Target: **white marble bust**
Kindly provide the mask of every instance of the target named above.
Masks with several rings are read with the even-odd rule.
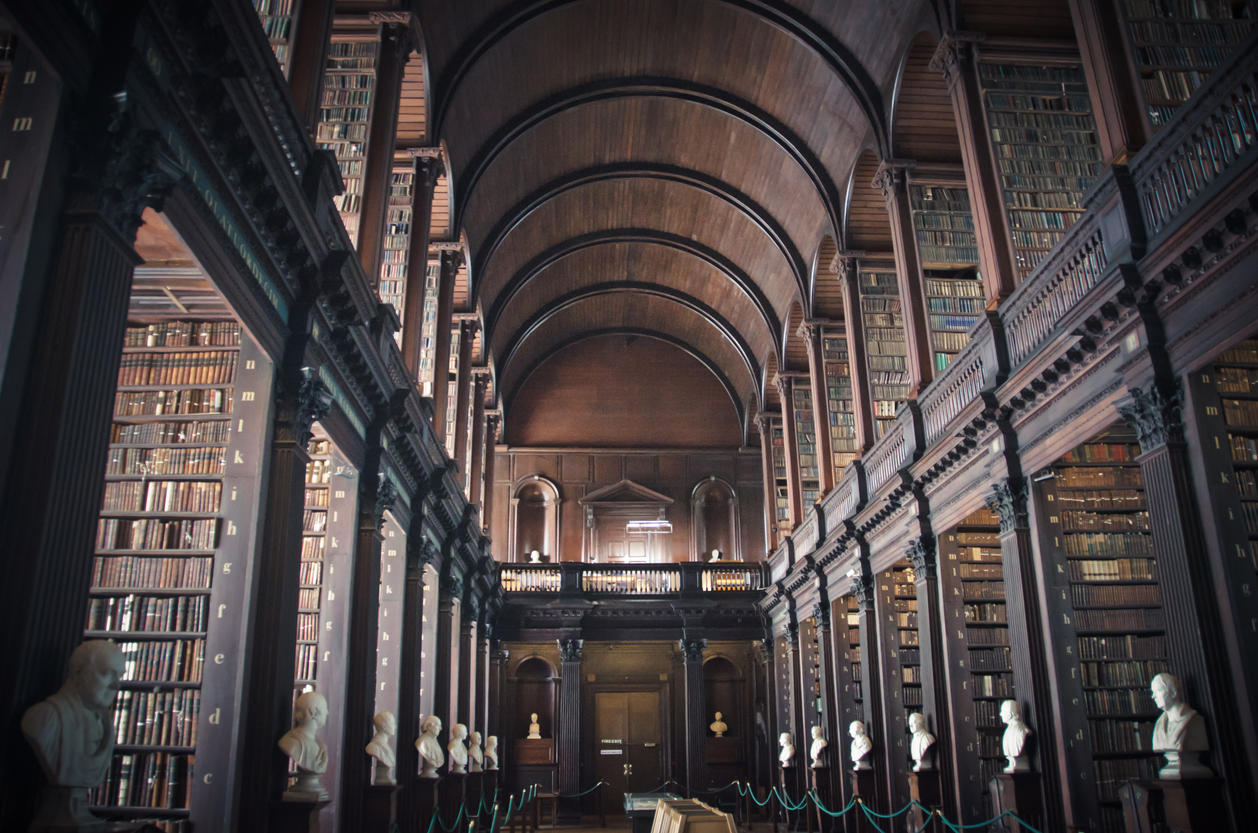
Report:
[[[868,736],[865,724],[858,719],[849,724],[849,734],[852,739],[850,750],[854,771],[868,770],[873,769],[868,759],[873,747],[872,741]]]
[[[714,713],[714,720],[709,726],[710,731],[712,731],[715,737],[723,737],[728,730],[728,726],[723,720],[722,712],[718,711]]]
[[[499,768],[498,737],[495,735],[490,735],[486,738],[484,750],[484,771],[495,771]]]
[[[825,768],[826,764],[824,760],[825,751],[828,746],[828,741],[824,738],[821,726],[813,726],[811,729],[812,742],[810,748],[811,768]]]
[[[909,715],[908,722],[908,731],[912,733],[910,753],[914,763],[912,771],[917,772],[933,770],[932,754],[935,737],[927,731],[926,720],[923,714],[915,712]]]
[[[779,757],[780,765],[784,768],[794,766],[795,749],[791,733],[787,732],[782,732],[779,738],[780,752]]]
[[[478,773],[483,771],[484,766],[484,754],[482,748],[482,737],[480,731],[471,731],[468,737],[469,741],[467,749],[468,761],[468,772],[473,773]]]
[[[1168,673],[1159,673],[1151,680],[1151,694],[1157,706],[1162,712],[1154,726],[1152,741],[1153,751],[1164,753],[1166,764],[1158,772],[1158,778],[1176,780],[1190,778],[1210,777],[1214,774],[1200,759],[1203,752],[1208,751],[1209,745],[1203,718],[1197,711],[1183,701],[1179,679]]]
[[[1025,754],[1026,742],[1032,730],[1023,719],[1020,704],[1013,699],[1006,699],[1001,704],[1000,717],[1006,727],[1002,736],[1002,751],[1008,762],[1003,771],[1009,773],[1030,771],[1030,760]]]
[[[298,773],[297,781],[284,793],[285,800],[327,800],[328,794],[317,776],[327,771],[328,755],[326,745],[317,736],[318,731],[327,723],[328,705],[322,694],[314,691],[307,691],[298,697],[294,707],[293,726],[278,742],[278,746],[296,765]]]
[[[531,721],[529,725],[527,739],[541,739],[540,726],[537,713],[531,713],[530,718]]]
[[[466,725],[456,722],[451,731],[451,739],[446,749],[449,755],[449,774],[465,774],[467,770],[468,758],[468,751],[465,741],[468,733]]]
[[[373,783],[377,785],[392,785],[396,783],[394,771],[396,763],[395,753],[389,740],[397,733],[396,719],[392,712],[384,711],[375,715],[373,722],[375,733],[365,748],[366,753],[374,759],[374,774]]]
[[[439,777],[437,770],[445,764],[445,755],[437,738],[442,729],[441,719],[434,715],[429,715],[421,721],[421,736],[414,742],[421,759],[421,768],[420,777],[427,778],[435,778]]]
[[[40,807],[30,829],[37,829],[97,824],[102,823],[88,811],[89,791],[103,781],[111,764],[115,743],[112,708],[125,667],[122,654],[114,643],[102,640],[92,640],[79,645],[71,654],[66,681],[57,692],[26,710],[21,719],[21,728],[43,771],[46,781]]]

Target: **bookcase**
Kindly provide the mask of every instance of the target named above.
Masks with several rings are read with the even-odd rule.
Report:
[[[898,648],[896,666],[898,670],[901,699],[906,719],[908,713],[919,710],[922,706],[922,695],[920,669],[921,663],[918,630],[918,604],[916,594],[915,575],[913,569],[906,565],[899,565],[888,573],[892,583],[893,605],[896,620],[895,641]]]
[[[166,831],[189,831],[193,764],[202,727],[202,689],[207,682],[230,688],[235,683],[229,666],[206,666],[207,635],[218,598],[212,596],[223,533],[234,535],[245,520],[224,506],[224,478],[229,457],[249,451],[249,438],[233,430],[236,375],[244,354],[254,376],[260,357],[252,343],[242,343],[242,329],[235,320],[133,320],[125,330],[105,471],[105,486],[98,522],[84,637],[113,640],[123,654],[126,668],[114,706],[115,755],[105,782],[92,792],[93,807],[109,818],[146,819]],[[211,770],[224,762],[211,755],[202,761]],[[233,500],[240,487],[233,483]]]
[[[978,251],[968,193],[963,184],[939,185],[915,181],[909,184],[910,207],[920,262],[924,268],[972,266],[978,263]]]
[[[865,720],[863,705],[863,684],[859,602],[856,596],[850,594],[841,601],[844,622],[846,629],[842,644],[843,663],[840,669],[842,675],[844,694],[840,699],[840,712],[843,724],[834,731],[836,737],[844,737],[852,720]],[[851,763],[845,756],[844,760],[847,765]]]
[[[953,726],[957,747],[966,753],[959,763],[958,777],[963,789],[964,813],[978,818],[991,805],[982,798],[990,779],[1005,766],[1001,743],[1004,727],[999,715],[1001,702],[1014,696],[1002,556],[999,537],[999,519],[988,509],[979,509],[940,537],[940,584],[946,602],[943,613],[947,625],[943,630],[954,710],[971,718],[957,720]]]
[[[1132,61],[1138,75],[1151,128],[1156,131],[1168,122],[1177,109],[1250,34],[1258,17],[1258,3],[1253,0],[1122,0],[1120,6],[1125,14]]]
[[[774,543],[779,543],[791,530],[787,461],[785,447],[784,431],[780,418],[773,416],[770,420],[770,441],[773,470],[773,480],[776,534]]]
[[[306,467],[301,558],[299,577],[298,619],[295,646],[294,669],[294,699],[298,694],[315,688],[318,677],[318,663],[321,607],[324,597],[323,587],[330,492],[329,488],[332,474],[331,441],[326,438],[313,438],[307,447],[310,459]]]
[[[287,78],[288,73],[294,21],[299,11],[301,0],[253,0],[254,7],[258,14],[260,22],[282,71]]]
[[[387,512],[384,520],[381,553],[381,572],[378,613],[375,712],[390,711],[396,715],[399,711],[399,690],[404,598],[406,577],[405,572],[406,532],[392,512]]]
[[[437,291],[440,278],[440,261],[430,259],[426,264],[421,336],[420,369],[419,377],[421,394],[428,397],[433,397],[434,358],[436,329],[435,325],[437,308]]]
[[[867,357],[876,434],[879,438],[893,422],[897,410],[908,397],[907,348],[901,303],[898,294],[897,279],[894,269],[871,268],[862,264],[860,271],[859,295],[865,329]]]
[[[462,328],[456,321],[451,327],[449,365],[446,376],[447,396],[444,437],[447,456],[453,459],[456,445],[457,402],[458,374],[460,370],[459,361],[462,332]]]
[[[979,76],[995,160],[1010,230],[1013,253],[1020,280],[1026,277],[1083,214],[1081,199],[1103,167],[1085,76],[1080,66],[1055,64],[1041,65],[983,58],[979,63]]]
[[[792,409],[795,422],[797,461],[801,491],[802,506],[806,508],[813,505],[820,497],[819,472],[817,453],[816,429],[811,401],[812,397],[806,378],[800,377],[792,387]]]
[[[824,700],[822,692],[821,653],[817,623],[815,618],[811,616],[800,620],[798,634],[801,653],[802,681],[803,689],[801,699],[804,711],[803,730],[805,734],[796,744],[804,761],[810,760],[808,750],[811,744],[811,727],[816,726],[826,727]]]
[[[1053,635],[1058,651],[1071,647],[1057,658],[1071,674],[1064,695],[1081,701],[1083,712],[1063,715],[1063,734],[1080,738],[1066,752],[1081,784],[1092,782],[1096,791],[1096,818],[1092,823],[1098,830],[1116,833],[1124,829],[1117,791],[1126,779],[1155,777],[1157,761],[1150,748],[1153,726],[1158,714],[1148,688],[1153,675],[1167,670],[1165,624],[1141,471],[1136,460],[1140,448],[1129,435],[1113,432],[1071,450],[1039,478],[1051,544],[1047,568],[1062,577],[1048,593],[1062,600]]]
[[[411,228],[413,172],[408,169],[395,169],[391,174],[389,196],[386,215],[386,229],[382,250],[378,292],[381,301],[393,307],[399,319],[405,325],[404,310]],[[400,328],[395,335],[396,342],[401,346],[402,334]]]
[[[345,187],[344,193],[334,198],[352,245],[356,246],[361,205],[367,140],[375,90],[375,72],[380,43],[374,38],[341,39],[334,36],[329,46],[319,120],[315,137],[320,147],[331,151],[337,160]]]
[[[846,336],[842,328],[824,327],[822,334],[822,353],[827,393],[827,414],[831,440],[832,463],[836,482],[840,479],[846,466],[858,459],[860,454],[856,428],[850,369]]]

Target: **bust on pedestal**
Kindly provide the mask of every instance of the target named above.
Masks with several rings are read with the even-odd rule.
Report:
[[[714,732],[714,736],[719,738],[723,737],[728,730],[728,726],[723,720],[722,712],[718,711],[714,713],[714,720],[709,726],[710,731]]]
[[[932,756],[935,737],[928,732],[926,726],[926,719],[922,713],[910,713],[908,720],[908,731],[912,733],[910,753],[914,763],[912,771],[917,772],[933,770]]]
[[[531,713],[530,718],[530,723],[528,729],[527,739],[541,739],[540,726],[537,713]]]
[[[445,763],[445,755],[437,739],[442,727],[441,719],[434,715],[429,715],[421,721],[421,736],[416,740],[415,744],[421,760],[421,771],[419,777],[424,778],[435,779],[439,777],[437,770]]]
[[[813,726],[811,730],[812,740],[810,751],[811,764],[809,765],[814,769],[827,767],[824,757],[828,742],[823,736],[822,728],[819,726]]]
[[[1008,699],[1001,702],[1000,717],[1006,727],[1002,736],[1002,751],[1008,762],[1003,772],[1007,773],[1022,772],[1030,772],[1030,759],[1025,753],[1026,743],[1031,732],[1030,728],[1023,720],[1020,704],[1016,700]]]
[[[481,744],[481,733],[478,731],[472,731],[469,735],[469,743],[467,748],[468,762],[468,773],[478,773],[483,771],[484,767],[484,755]]]
[[[1156,705],[1163,711],[1154,726],[1152,744],[1154,751],[1163,753],[1167,763],[1157,772],[1160,779],[1210,778],[1214,774],[1200,759],[1202,753],[1209,749],[1204,721],[1199,713],[1183,701],[1179,679],[1168,673],[1158,673],[1151,682],[1151,692]]]
[[[327,770],[328,762],[327,747],[317,736],[317,732],[326,724],[328,709],[326,699],[319,692],[307,691],[297,698],[294,709],[294,727],[278,740],[278,745],[297,767],[298,776],[295,782],[283,795],[283,801],[303,802],[328,801],[328,793],[319,780],[319,776]]]
[[[451,732],[451,739],[447,747],[450,763],[449,770],[450,774],[465,774],[467,770],[468,756],[468,749],[464,742],[467,736],[467,726],[461,723],[456,723]]]
[[[485,771],[496,771],[499,767],[498,738],[496,735],[489,735],[486,740],[484,751],[484,765]]]
[[[849,724],[849,734],[852,739],[849,752],[853,762],[853,772],[873,769],[868,759],[873,747],[872,741],[868,736],[865,724],[857,719]]]
[[[103,781],[111,765],[115,743],[112,708],[124,669],[123,657],[114,642],[92,640],[81,644],[71,654],[66,681],[57,692],[26,710],[21,719],[21,729],[39,762],[47,783],[42,792],[40,807],[31,825],[31,831],[61,828],[70,830],[105,824],[88,811],[89,791]]]
[[[396,720],[392,712],[385,711],[377,714],[373,719],[375,733],[365,748],[366,753],[374,759],[374,770],[373,785],[391,786],[396,783],[394,772],[396,761],[395,754],[389,739],[396,734]]]
[[[794,767],[794,763],[795,749],[791,733],[787,732],[782,732],[779,738],[780,751],[779,758],[780,766],[784,768]]]

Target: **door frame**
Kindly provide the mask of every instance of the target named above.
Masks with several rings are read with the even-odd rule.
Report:
[[[589,740],[582,744],[581,759],[583,771],[595,772],[599,744],[596,735],[596,695],[602,693],[635,692],[653,692],[658,694],[660,714],[661,771],[663,779],[670,779],[673,768],[673,727],[672,712],[674,685],[673,677],[670,673],[667,679],[641,680],[603,680],[587,681],[583,688],[582,719],[582,736]],[[612,785],[617,794],[623,792],[623,785]]]

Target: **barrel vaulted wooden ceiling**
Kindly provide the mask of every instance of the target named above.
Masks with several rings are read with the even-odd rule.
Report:
[[[940,29],[941,1],[900,0],[423,0],[415,4],[422,37],[425,141],[443,146],[448,165],[449,233],[465,240],[470,265],[466,305],[482,315],[484,360],[492,366],[510,431],[512,397],[545,360],[590,336],[621,332],[658,337],[700,359],[723,383],[745,432],[756,411],[778,405],[768,369],[798,369],[803,347],[793,344],[795,321],[841,314],[831,261],[849,233],[848,212],[867,210],[874,195],[867,182],[878,159],[893,158],[894,92],[900,74],[924,73]],[[944,148],[957,144],[949,111],[925,95],[923,117],[904,129],[917,143],[934,128],[950,131]]]

